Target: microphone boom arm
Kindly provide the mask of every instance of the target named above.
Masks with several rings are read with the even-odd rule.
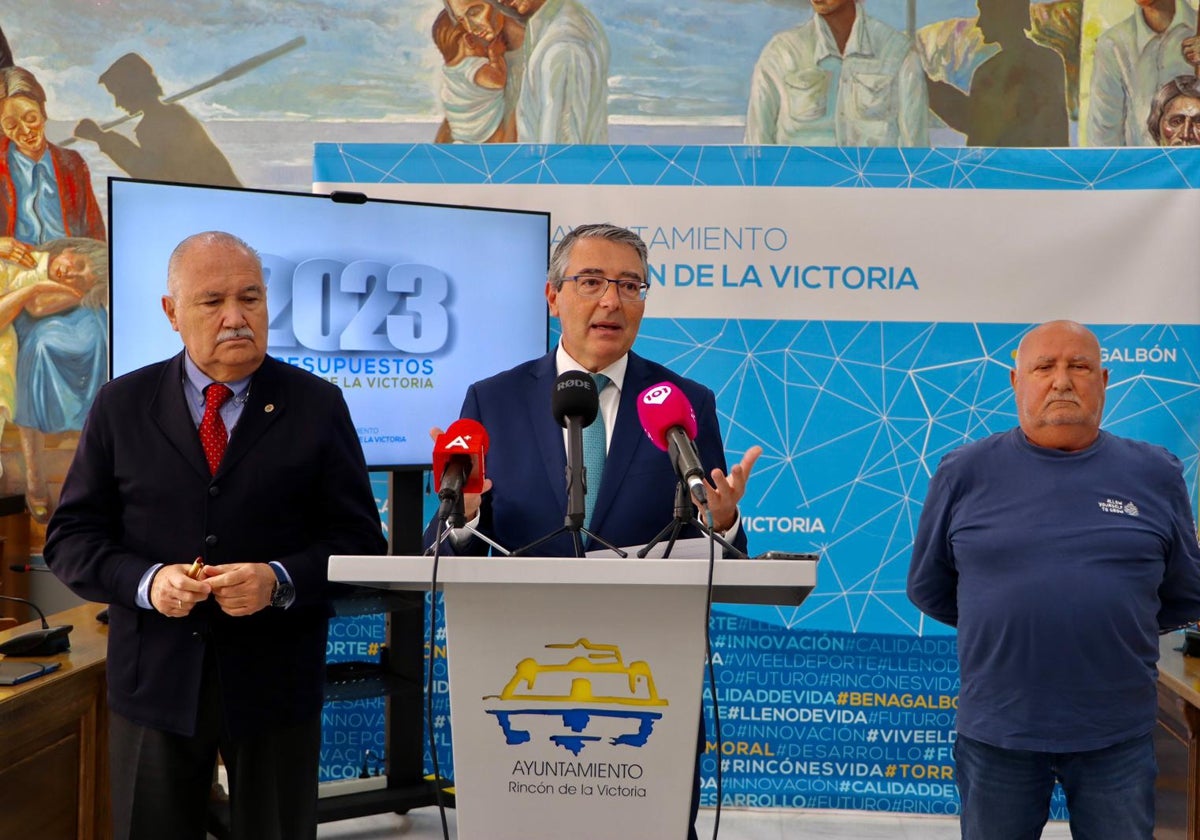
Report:
[[[667,430],[668,451],[671,461],[681,482],[685,483],[693,496],[702,504],[707,504],[707,491],[704,474],[694,442],[688,437],[683,428],[675,426]]]

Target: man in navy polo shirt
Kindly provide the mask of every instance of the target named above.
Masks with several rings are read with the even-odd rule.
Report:
[[[918,528],[908,580],[908,596],[925,614],[957,628],[961,681],[955,750],[964,840],[1039,838],[1056,780],[1065,790],[1074,840],[1152,840],[1154,818],[1157,635],[1200,618],[1200,548],[1179,460],[1162,448],[1100,430],[1108,376],[1095,335],[1076,322],[1054,321],[1035,327],[1021,341],[1011,376],[1020,426],[961,447],[945,456],[931,481]]]

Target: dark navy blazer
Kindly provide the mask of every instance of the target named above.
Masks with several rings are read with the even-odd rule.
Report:
[[[470,386],[460,415],[480,421],[488,433],[490,444],[485,461],[486,475],[493,480],[493,489],[483,497],[479,529],[509,551],[521,548],[562,526],[567,512],[566,456],[562,430],[553,416],[551,405],[553,385],[557,377],[554,351]],[[630,352],[615,425],[589,529],[616,546],[640,546],[650,541],[673,519],[677,480],[667,453],[657,448],[641,429],[636,400],[646,388],[667,380],[681,389],[691,403],[698,420],[697,446],[706,474],[714,468],[727,469],[714,396],[710,389]],[[564,533],[530,553],[535,556],[575,556],[571,535]],[[486,553],[487,545],[475,539],[470,546],[452,553]],[[426,547],[433,542],[433,522],[424,535]],[[699,531],[689,527],[680,537],[699,537]],[[745,533],[739,530],[737,547],[745,550]],[[585,550],[599,547],[589,540]]]
[[[361,449],[341,392],[329,382],[268,357],[252,378],[246,403],[216,476],[210,476],[183,390],[183,354],[123,376],[101,387],[86,422],[49,529],[44,554],[52,571],[84,599],[109,603],[108,687],[111,709],[136,723],[189,736],[194,730],[205,650],[214,654],[228,721],[234,735],[288,725],[318,712],[322,703],[326,631],[329,612],[328,559],[331,554],[383,554],[386,548]],[[248,617],[228,617],[210,598],[185,618],[170,618],[135,605],[138,582],[153,564],[189,563],[199,555],[208,564],[280,561],[296,585],[297,600],[289,609],[268,608]]]

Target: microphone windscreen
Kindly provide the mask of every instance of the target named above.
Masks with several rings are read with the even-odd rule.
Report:
[[[552,396],[552,414],[561,427],[567,427],[567,417],[579,417],[582,426],[587,427],[594,421],[599,411],[599,401],[595,383],[590,374],[580,371],[566,371],[558,376],[554,384]]]
[[[472,469],[467,481],[463,488],[463,492],[481,492],[485,473],[485,455],[490,444],[486,430],[478,421],[468,418],[460,418],[452,423],[436,440],[434,445],[433,460],[434,486],[440,486],[442,477],[449,459],[457,455],[465,455],[471,457]]]
[[[643,428],[650,440],[661,450],[668,451],[667,431],[676,426],[682,427],[689,440],[694,440],[698,430],[696,417],[691,403],[679,387],[668,382],[662,382],[647,389],[640,394],[637,402],[638,414]]]

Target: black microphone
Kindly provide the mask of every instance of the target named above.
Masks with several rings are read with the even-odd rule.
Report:
[[[34,565],[30,564],[10,564],[9,569],[14,572],[22,573],[31,572],[50,572],[49,568],[45,566]]]
[[[41,620],[41,629],[26,632],[0,644],[0,653],[8,657],[31,657],[50,656],[70,650],[69,635],[74,625],[64,625],[50,627],[42,610],[29,600],[13,596],[0,595],[0,599],[22,603],[33,609]]]
[[[567,528],[577,531],[583,527],[587,476],[583,462],[583,428],[594,422],[599,412],[599,401],[595,382],[589,374],[581,371],[568,371],[559,375],[554,384],[552,396],[552,410],[556,421],[567,430],[567,464],[566,468],[567,500],[565,523]]]
[[[465,524],[464,517],[454,517],[456,506],[461,503],[463,493],[462,489],[472,470],[470,460],[461,456],[452,456],[443,474],[438,493],[439,506],[435,516],[437,521],[442,522],[453,519],[451,523],[454,527],[461,527]]]

